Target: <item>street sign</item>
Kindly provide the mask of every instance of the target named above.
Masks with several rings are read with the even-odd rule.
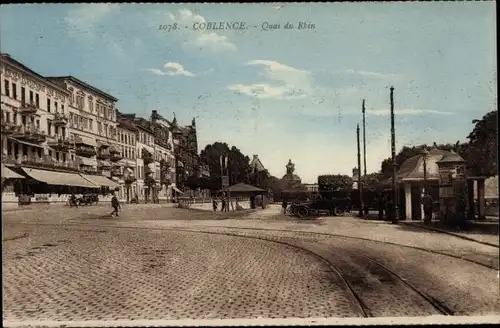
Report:
[[[229,180],[228,176],[222,176],[222,187],[228,187],[229,185]]]

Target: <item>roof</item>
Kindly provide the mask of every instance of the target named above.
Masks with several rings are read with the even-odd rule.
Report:
[[[93,91],[98,94],[111,100],[115,102],[119,100],[118,99],[107,93],[75,77],[71,76],[62,76],[58,77],[46,77],[46,79],[56,81],[61,81],[68,80],[83,87]]]
[[[456,163],[465,162],[465,160],[458,154],[451,150],[451,151],[444,155],[442,158],[438,163]]]
[[[266,170],[262,163],[258,157],[258,155],[253,155],[253,158],[250,164],[250,167],[255,171],[259,172],[264,171]]]
[[[51,81],[47,78],[39,74],[20,62],[11,57],[10,54],[6,53],[2,53],[1,52],[0,57],[3,61],[8,61],[12,64],[17,66],[28,73],[35,76],[40,79],[44,80],[44,82],[64,93],[69,95],[69,91],[64,87],[59,85],[58,84]]]
[[[265,192],[265,190],[254,186],[243,183],[238,183],[228,188],[228,191],[235,193],[254,193]]]
[[[282,178],[282,180],[288,180],[297,181],[301,181],[301,179],[298,175],[294,174],[286,173]]]

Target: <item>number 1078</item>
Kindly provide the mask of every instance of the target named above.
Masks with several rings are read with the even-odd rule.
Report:
[[[160,24],[158,29],[164,31],[169,32],[173,30],[177,30],[178,28],[177,22],[172,24],[164,25]]]

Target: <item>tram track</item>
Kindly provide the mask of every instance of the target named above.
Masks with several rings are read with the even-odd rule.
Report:
[[[266,232],[280,232],[300,234],[311,235],[316,235],[348,239],[359,240],[381,244],[397,246],[443,256],[454,258],[478,265],[483,267],[497,271],[499,270],[499,265],[495,266],[478,261],[473,259],[444,252],[429,249],[421,247],[402,244],[386,241],[384,241],[367,238],[343,235],[330,233],[309,231],[280,229],[258,228],[227,226],[197,225],[195,226],[199,228],[224,229],[252,230]],[[176,227],[152,227],[130,226],[109,225],[80,223],[39,223],[17,222],[15,223],[4,223],[4,225],[20,225],[43,226],[54,226],[65,227],[80,226],[98,228],[112,228],[131,229],[154,230],[169,230]]]
[[[202,228],[212,228],[227,229],[226,227],[200,226],[193,228],[172,227],[168,228],[127,227],[110,225],[85,225],[94,228],[123,228],[157,230],[230,236],[242,238],[262,240],[287,246],[308,254],[318,259],[330,268],[330,272],[339,278],[345,290],[360,316],[365,317],[396,316],[402,313],[408,316],[431,315],[454,315],[454,311],[450,309],[441,302],[419,290],[399,275],[379,262],[367,256],[344,250],[340,251],[336,247],[334,252],[311,242],[299,242],[297,237],[265,236],[246,235],[241,232],[216,231],[198,230]],[[251,229],[263,232],[274,232],[269,229]],[[336,260],[332,260],[331,254],[335,254]],[[69,224],[73,226],[82,226],[82,224]],[[241,228],[232,227],[228,229],[237,230]],[[49,226],[54,224],[40,224]],[[65,224],[62,228],[69,225]]]

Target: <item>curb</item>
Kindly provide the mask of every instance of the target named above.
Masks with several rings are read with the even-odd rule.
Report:
[[[472,238],[460,235],[455,233],[440,229],[437,228],[424,226],[408,222],[401,221],[399,222],[410,226],[417,227],[423,229],[434,231],[450,235],[466,240],[471,241],[493,247],[500,248],[500,245],[498,245],[482,241]]]

